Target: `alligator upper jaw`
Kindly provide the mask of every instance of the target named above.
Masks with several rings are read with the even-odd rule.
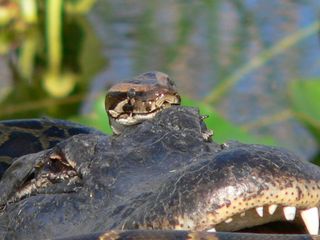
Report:
[[[314,235],[319,234],[319,203],[320,189],[318,181],[301,179],[286,176],[281,183],[281,177],[274,182],[273,185],[251,194],[246,193],[234,198],[227,204],[222,205],[214,211],[214,213],[209,212],[207,215],[207,221],[212,221],[216,222],[218,217],[221,220],[215,224],[216,231],[237,231],[243,229],[259,226],[274,222],[290,223],[292,227],[291,233],[308,233]],[[272,227],[270,230],[278,233],[282,233],[281,227],[279,232]],[[254,189],[253,185],[248,188]]]
[[[265,226],[273,222],[286,222],[296,226],[301,229],[296,232],[295,227],[293,233],[319,234],[319,217],[318,208],[320,204],[320,172],[319,168],[307,162],[302,161],[292,154],[276,148],[254,145],[240,145],[223,151],[205,160],[196,163],[175,176],[171,177],[170,182],[165,182],[162,187],[163,191],[157,198],[162,199],[168,199],[158,208],[154,205],[144,210],[157,208],[157,210],[143,217],[154,229],[158,229],[165,225],[177,230],[218,231],[237,231],[258,226]],[[152,224],[156,212],[166,212],[162,223]],[[275,233],[281,233],[281,229],[276,231],[270,230]],[[164,187],[170,185],[175,188]],[[172,216],[176,216],[168,220]]]
[[[308,209],[303,209],[298,207],[273,204],[269,205],[266,205],[252,208],[228,217],[220,222],[216,222],[216,219],[213,219],[212,214],[208,213],[207,216],[203,217],[201,221],[196,221],[189,217],[182,217],[178,218],[177,223],[173,228],[177,230],[192,230],[214,232],[236,232],[259,233],[282,234],[304,234],[319,235],[319,207],[312,207]],[[224,218],[220,214],[219,217]]]
[[[233,231],[264,233],[298,234],[304,234],[319,235],[319,213],[318,207],[315,207],[307,209],[301,209],[291,206],[282,206],[273,204],[268,206],[254,208],[233,216],[215,226],[215,228],[208,229],[208,231],[228,232]]]
[[[176,225],[175,225],[174,229],[179,230],[190,230],[194,229],[202,231],[215,232],[235,232],[262,233],[285,234],[304,234],[319,235],[319,207],[316,206],[308,208],[296,206],[291,199],[281,200],[281,204],[275,204],[273,201],[268,204],[257,197],[256,202],[263,202],[260,207],[256,204],[251,208],[241,208],[245,210],[230,215],[227,213],[238,208],[240,203],[236,201],[220,211],[213,214],[210,212],[205,215],[207,216],[202,216],[201,222],[188,217],[179,217]],[[245,201],[241,203],[245,205]],[[216,219],[220,217],[220,221]]]

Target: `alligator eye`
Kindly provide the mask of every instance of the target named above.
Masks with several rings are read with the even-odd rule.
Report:
[[[130,99],[134,98],[136,94],[136,93],[135,89],[132,88],[128,90],[127,93],[127,97]]]
[[[129,104],[125,104],[122,109],[123,109],[124,112],[132,112],[133,110],[133,105]]]
[[[64,168],[63,164],[61,164],[61,162],[57,160],[51,160],[50,164],[48,164],[49,166],[49,170],[50,168],[51,172],[55,173],[62,172],[62,171]]]

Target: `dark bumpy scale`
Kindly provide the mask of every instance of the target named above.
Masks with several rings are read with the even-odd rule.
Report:
[[[74,135],[83,134],[88,134],[92,133],[101,134],[96,130],[78,124],[60,120],[43,118],[44,119],[27,119],[3,121],[0,122],[0,180],[5,170],[12,164],[13,159],[27,154],[41,151],[41,150],[50,148],[56,145],[57,143]]]
[[[5,173],[0,183],[0,203],[3,207],[0,214],[0,239],[45,239],[49,238],[96,239],[101,235],[99,239],[163,239],[168,240],[185,239],[256,239],[257,235],[242,233],[219,233],[239,230],[261,225],[268,229],[270,223],[284,225],[283,222],[300,226],[300,231],[291,226],[289,231],[305,234],[309,231],[314,231],[314,225],[317,221],[313,214],[309,214],[312,223],[304,224],[302,216],[309,212],[314,213],[314,209],[319,206],[320,196],[320,170],[312,164],[302,161],[292,154],[283,149],[259,145],[252,145],[228,142],[223,149],[216,143],[206,141],[203,137],[203,124],[197,110],[190,108],[174,106],[160,112],[153,118],[127,130],[118,136],[108,136],[96,134],[77,135],[59,143],[53,148],[18,158]],[[264,239],[320,239],[306,235],[278,235],[266,234]],[[296,212],[295,218],[287,222],[284,212],[287,207],[295,208]],[[201,232],[215,228],[218,234]],[[264,206],[263,217],[255,210]],[[272,214],[269,207],[276,204],[276,209]],[[120,232],[114,231],[122,229],[127,230]],[[172,230],[190,230],[178,232]]]

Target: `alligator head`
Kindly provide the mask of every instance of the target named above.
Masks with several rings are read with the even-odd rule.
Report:
[[[289,225],[290,232],[318,234],[319,224],[318,208],[320,199],[320,170],[315,165],[302,161],[292,154],[283,149],[258,145],[250,145],[231,142],[222,146],[215,143],[206,141],[203,137],[204,128],[197,110],[183,107],[172,107],[161,112],[153,119],[128,130],[119,136],[87,135],[74,136],[53,148],[36,154],[26,155],[19,159],[7,170],[0,183],[0,203],[3,207],[0,217],[0,228],[8,229],[2,233],[10,238],[21,238],[25,239],[62,237],[116,229],[151,229],[213,231],[260,231],[263,227],[277,233],[285,231],[283,225]],[[280,230],[273,229],[280,225]]]

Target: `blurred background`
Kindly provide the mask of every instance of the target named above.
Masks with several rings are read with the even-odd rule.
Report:
[[[176,83],[185,105],[198,106],[202,114],[208,114],[207,124],[214,132],[214,140],[221,143],[228,140],[275,145],[289,148],[307,160],[319,161],[320,147],[320,0],[271,0],[267,1],[249,0],[152,0],[0,0],[0,119],[47,117],[67,119],[95,127],[110,133],[103,103],[106,90],[113,84],[150,70],[167,72]]]

